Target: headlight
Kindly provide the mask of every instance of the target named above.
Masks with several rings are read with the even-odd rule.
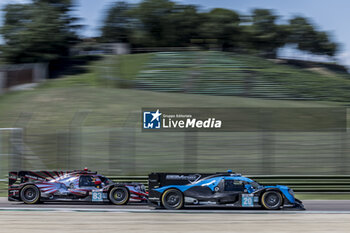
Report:
[[[294,191],[291,189],[288,190],[289,194],[292,194],[290,195],[294,196]]]

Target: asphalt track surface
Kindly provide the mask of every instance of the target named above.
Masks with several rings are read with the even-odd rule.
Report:
[[[66,233],[114,233],[118,232],[125,233],[230,233],[293,233],[297,232],[308,233],[349,233],[350,225],[350,214],[263,214],[209,213],[202,214],[186,213],[154,213],[86,212],[69,212],[25,211],[0,211],[0,232],[3,233]]]
[[[113,233],[117,232],[134,233],[211,233],[215,232],[224,233],[236,232],[241,233],[293,233],[298,232],[309,233],[350,233],[350,200],[338,200],[334,201],[316,200],[304,201],[306,211],[289,209],[277,211],[268,211],[259,209],[189,208],[178,211],[160,210],[144,205],[133,204],[122,206],[100,204],[68,203],[47,203],[35,205],[28,205],[18,202],[8,202],[6,198],[0,198],[0,233],[24,233],[63,233],[91,233]]]
[[[121,206],[117,206],[108,204],[90,204],[78,202],[55,202],[32,205],[28,205],[21,202],[10,202],[5,198],[0,198],[0,211],[12,210],[51,211],[70,211],[103,212],[151,212],[155,213],[160,212],[174,212],[205,213],[335,213],[350,214],[350,200],[307,200],[303,201],[306,210],[304,211],[292,208],[287,208],[277,211],[268,211],[256,208],[244,208],[246,209],[238,208],[211,208],[200,206],[202,207],[191,207],[178,211],[171,211],[163,209],[157,209],[146,204],[130,204]]]

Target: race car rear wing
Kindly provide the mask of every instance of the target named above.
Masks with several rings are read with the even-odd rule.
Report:
[[[63,172],[53,171],[22,171],[16,172],[18,171],[11,171],[13,172],[9,172],[8,178],[9,180],[9,186],[13,185],[17,183],[19,184],[24,183],[30,181],[34,182],[39,181],[47,181],[54,178],[56,176],[61,176],[59,175],[64,174]]]
[[[64,171],[24,171],[14,172],[16,171],[9,172],[9,177],[8,175],[9,181],[9,187],[17,182],[21,183],[32,182],[45,181],[49,181],[56,178],[66,176],[64,175],[72,173],[83,174],[97,174],[97,172],[92,172],[88,170],[84,169],[85,170]]]

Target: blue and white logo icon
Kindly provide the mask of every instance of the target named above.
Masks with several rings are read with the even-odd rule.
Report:
[[[143,128],[146,129],[160,129],[161,127],[161,117],[162,113],[159,112],[159,108],[156,112],[143,112]]]

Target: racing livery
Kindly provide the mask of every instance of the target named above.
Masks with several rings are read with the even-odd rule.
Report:
[[[265,186],[239,174],[233,173],[230,170],[226,173],[206,174],[184,173],[153,173],[149,175],[149,201],[154,204],[169,209],[180,209],[187,205],[229,206],[234,207],[263,207],[269,210],[277,210],[283,207],[291,207],[304,209],[302,202],[294,197],[294,191],[287,186],[275,185]]]
[[[102,203],[105,202],[121,205],[126,204],[129,202],[147,202],[147,194],[143,184],[135,183],[115,183],[106,177],[91,171],[84,169],[85,170],[67,171],[29,171],[9,172],[9,178],[8,201],[22,201],[28,204],[33,204],[41,202],[58,201],[78,201]]]

